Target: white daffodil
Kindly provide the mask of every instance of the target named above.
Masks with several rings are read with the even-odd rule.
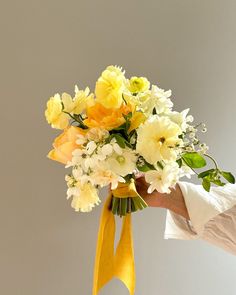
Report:
[[[177,157],[177,153],[178,151],[177,147],[181,142],[179,136],[182,132],[179,126],[173,122],[167,117],[160,117],[157,115],[153,116],[138,128],[137,133],[137,141],[136,150],[148,163],[152,164],[156,164],[157,162],[162,160],[167,161],[175,161]]]
[[[152,193],[155,189],[156,190],[161,193],[170,193],[170,188],[174,186],[178,180],[179,178],[179,168],[177,163],[175,162],[174,162],[170,164],[166,164],[164,168],[162,169],[155,170],[151,170],[145,173],[145,178],[146,182],[150,184],[149,188],[148,189],[148,193]]]
[[[190,116],[187,116],[189,111],[189,109],[185,109],[184,111],[180,112],[178,112],[174,111],[167,114],[167,115],[171,120],[172,121],[177,124],[179,125],[182,130],[182,131],[186,131],[186,130],[189,125],[188,126],[188,122],[187,118]]]
[[[113,189],[117,188],[119,182],[125,182],[125,179],[109,169],[108,165],[105,163],[101,163],[100,165],[96,167],[96,168],[90,175],[92,184],[94,185],[98,185],[102,187],[109,185],[111,185],[111,189]]]
[[[89,183],[84,183],[86,184],[78,184],[77,186],[73,187],[69,187],[67,191],[67,199],[68,199],[72,197],[71,207],[75,209],[75,211],[87,212],[91,211],[93,207],[94,207],[100,203],[100,199],[99,199],[97,190]]]
[[[173,103],[170,98],[171,94],[172,94],[171,90],[165,91],[165,90],[160,88],[155,85],[153,85],[151,91],[151,97],[152,99],[155,103],[155,109],[157,114],[161,114],[170,112],[171,108],[173,107]]]
[[[107,160],[107,162],[110,167],[110,169],[119,175],[124,177],[125,176],[131,173],[135,170],[136,166],[137,157],[133,151],[129,149],[122,149],[121,148],[122,152],[121,154],[113,153]]]

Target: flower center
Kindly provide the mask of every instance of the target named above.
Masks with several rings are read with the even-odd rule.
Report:
[[[165,137],[161,137],[161,139],[160,137],[158,141],[162,143],[162,145],[165,141],[166,140]]]
[[[125,160],[124,156],[117,156],[116,159],[120,164],[122,164],[126,161]]]

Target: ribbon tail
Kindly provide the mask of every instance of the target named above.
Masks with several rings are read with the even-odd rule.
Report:
[[[114,272],[114,250],[115,228],[115,219],[113,213],[108,209],[111,203],[112,195],[110,194],[105,203],[101,217],[98,235],[95,262],[94,270],[93,295],[97,295],[100,289],[107,283],[112,279]]]
[[[123,216],[123,221],[121,235],[116,251],[115,258],[114,272],[114,276],[115,276],[121,280],[126,286],[129,291],[130,295],[134,295],[135,287],[135,268],[134,255],[133,244],[132,229],[132,225],[131,214],[127,214],[124,218]]]

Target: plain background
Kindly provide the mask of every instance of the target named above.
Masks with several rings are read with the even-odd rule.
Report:
[[[235,132],[236,31],[236,1],[203,0],[199,1],[183,0],[111,1],[58,1],[43,1],[23,0],[19,1],[2,1],[0,22],[1,40],[1,140],[0,273],[0,295],[91,295],[93,266],[99,217],[102,206],[98,207],[90,214],[75,214],[66,198],[65,171],[64,167],[45,158],[57,133],[44,120],[44,111],[47,98],[57,92],[73,92],[75,82],[82,88],[88,85],[92,89],[97,78],[107,65],[116,64],[125,67],[127,76],[142,75],[166,89],[172,88],[176,110],[181,110],[190,106],[197,123],[203,121],[208,124],[208,132],[203,138],[211,147],[211,152],[225,169],[236,172],[235,151],[236,147]],[[134,231],[137,277],[136,295],[210,295],[236,295],[235,275],[236,271],[236,261],[235,257],[202,241],[178,241],[164,240],[165,210],[149,209],[134,216]],[[129,293],[121,283],[114,279],[100,294],[124,295]]]

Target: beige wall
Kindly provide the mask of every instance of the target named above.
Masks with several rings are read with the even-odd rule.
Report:
[[[206,121],[209,130],[204,139],[211,145],[211,151],[225,168],[235,172],[235,122],[236,96],[235,92],[236,66],[236,20],[235,15],[236,1],[203,0],[197,1],[190,0],[104,1],[44,1],[23,0],[19,1],[2,1],[0,23],[1,37],[1,117],[2,123],[1,152],[0,275],[0,295],[91,295],[93,264],[98,223],[101,206],[91,214],[75,214],[65,198],[66,189],[64,178],[65,171],[63,167],[46,159],[46,155],[57,132],[51,130],[44,120],[44,109],[47,98],[58,91],[72,92],[75,82],[84,87],[88,84],[91,88],[102,69],[109,64],[123,65],[129,75],[145,75],[153,82],[173,90],[175,106],[179,110],[190,106],[197,121]],[[134,230],[137,273],[137,295],[210,295],[236,295],[235,277],[236,271],[236,257],[200,241],[187,242],[163,240],[165,212],[157,209],[150,209],[134,216]],[[128,294],[124,287],[114,280],[101,294],[112,295]]]

